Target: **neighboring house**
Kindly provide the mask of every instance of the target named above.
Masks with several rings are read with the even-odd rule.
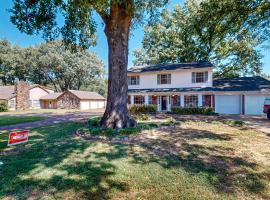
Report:
[[[225,114],[237,114],[258,115],[263,114],[263,105],[265,97],[270,97],[270,81],[259,76],[253,77],[247,77],[212,80],[214,66],[210,63],[201,61],[201,62],[170,64],[164,64],[141,67],[134,67],[128,70],[128,100],[129,104],[153,104],[157,105],[158,111],[171,111],[172,106],[191,107],[212,107],[216,113]]]
[[[106,99],[102,96],[95,92],[82,91],[74,90],[68,90],[62,93],[56,93],[48,94],[40,98],[41,102],[42,108],[61,109],[76,109],[87,110],[92,109],[105,108],[106,103]]]
[[[12,86],[0,86],[0,101],[4,101],[8,104],[8,108],[9,110],[30,109],[39,109],[41,108],[40,103],[40,99],[41,97],[50,93],[53,93],[54,91],[45,87],[43,87],[39,85],[28,85],[27,83],[23,82],[18,82],[18,83]]]

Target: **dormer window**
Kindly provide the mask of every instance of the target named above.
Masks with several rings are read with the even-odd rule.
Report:
[[[192,72],[192,83],[206,83],[208,80],[208,71],[204,71],[206,72]]]
[[[171,84],[171,74],[158,74],[157,77],[157,83],[158,85],[163,84]]]
[[[140,83],[140,77],[138,76],[128,76],[128,85],[139,85]]]

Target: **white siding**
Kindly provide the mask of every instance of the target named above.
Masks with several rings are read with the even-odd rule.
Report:
[[[225,114],[240,114],[241,112],[241,96],[239,95],[216,95],[215,102],[215,111],[216,113]]]
[[[171,71],[151,72],[152,73],[147,72],[147,73],[136,74],[140,76],[140,85],[135,85],[129,86],[129,89],[133,89],[154,88],[177,88],[198,87],[212,87],[212,69],[208,68],[204,68],[206,69],[190,69]],[[192,83],[192,72],[202,72],[204,71],[208,71],[208,81],[205,83]],[[158,85],[157,82],[157,74],[162,74],[160,73],[171,74],[171,84],[164,84]],[[128,74],[131,75],[133,74]]]
[[[264,101],[266,97],[270,97],[270,95],[245,95],[245,114],[250,115],[262,115],[263,113],[263,109]]]

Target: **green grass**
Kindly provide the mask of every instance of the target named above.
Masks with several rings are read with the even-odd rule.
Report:
[[[38,121],[42,120],[47,119],[47,117],[37,116],[0,116],[0,126],[12,125],[17,124],[28,122]]]
[[[157,134],[160,135],[160,131],[164,131],[164,140],[156,141],[155,137],[146,141],[143,145],[132,145],[116,143],[103,143],[83,140],[74,136],[74,132],[83,125],[76,123],[59,124],[46,127],[31,129],[29,143],[17,146],[6,147],[8,133],[0,133],[0,159],[4,164],[0,166],[0,199],[249,199],[269,198],[269,171],[262,171],[259,160],[255,165],[249,164],[245,156],[238,157],[228,148],[235,148],[242,152],[239,140],[234,140],[232,134],[237,134],[238,139],[243,139],[246,148],[249,143],[248,138],[252,138],[256,143],[265,141],[264,152],[269,152],[267,148],[268,144],[263,135],[255,136],[256,132],[241,130],[221,124],[212,124],[187,122],[183,125],[187,128],[172,128],[157,130]],[[165,149],[175,148],[179,156],[162,156],[153,149],[155,145]],[[218,165],[221,160],[226,164]],[[151,132],[150,136],[155,136],[155,132]],[[231,134],[223,131],[233,131]],[[266,166],[269,160],[265,159]],[[256,152],[261,150],[252,149]]]

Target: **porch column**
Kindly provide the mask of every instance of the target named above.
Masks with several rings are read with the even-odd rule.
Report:
[[[130,98],[131,105],[134,105],[134,95],[131,95]]]
[[[161,96],[158,96],[157,99],[157,109],[159,113],[161,110]]]
[[[184,95],[181,94],[180,97],[180,106],[183,107],[184,107]]]
[[[149,105],[149,96],[147,95],[145,96],[144,97],[144,103],[145,105]]]
[[[199,94],[198,97],[198,107],[202,107],[203,106],[202,103],[202,94]]]
[[[167,96],[167,111],[169,111],[170,113],[171,109],[171,96]]]

